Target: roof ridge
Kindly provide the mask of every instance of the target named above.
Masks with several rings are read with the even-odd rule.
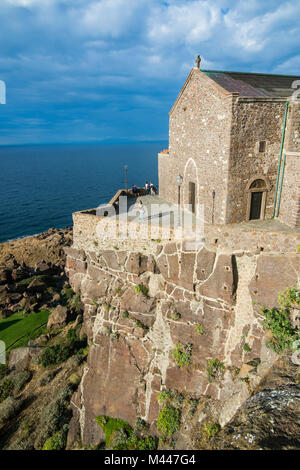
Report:
[[[300,77],[300,73],[299,75],[292,75],[274,74],[258,72],[247,72],[237,71],[233,71],[225,70],[227,71],[221,70],[216,70],[202,69],[200,70],[204,73],[208,72],[211,73],[226,73],[237,74],[256,75],[270,76],[285,77],[293,77],[298,78]]]

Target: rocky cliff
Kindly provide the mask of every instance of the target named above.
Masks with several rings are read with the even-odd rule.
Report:
[[[158,243],[155,253],[124,251],[115,246],[110,249],[98,249],[96,245],[93,252],[68,247],[66,268],[72,288],[80,294],[84,307],[83,329],[89,340],[89,352],[81,383],[72,400],[73,413],[68,440],[69,448],[76,447],[79,441],[87,445],[98,445],[103,439],[103,432],[95,418],[103,415],[113,418],[119,418],[134,426],[138,419],[148,423],[151,433],[159,435],[157,421],[163,409],[177,409],[181,425],[176,441],[163,440],[177,448],[206,448],[201,435],[210,435],[228,424],[240,406],[251,396],[278,359],[278,355],[266,346],[266,334],[262,325],[261,306],[272,307],[277,304],[278,294],[289,286],[295,286],[299,283],[300,256],[296,253],[233,252],[203,248],[196,251],[187,251],[182,242]]]

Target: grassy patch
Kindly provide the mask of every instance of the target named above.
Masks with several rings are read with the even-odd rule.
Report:
[[[102,415],[96,417],[96,420],[99,426],[101,427],[105,434],[105,442],[107,447],[111,447],[113,443],[112,439],[114,435],[117,431],[123,431],[128,435],[132,434],[133,429],[128,423],[120,419],[111,418],[107,416]]]
[[[23,286],[25,287],[29,285],[32,281],[37,280],[42,281],[51,286],[55,286],[56,284],[55,280],[51,276],[47,275],[36,275],[31,277],[30,277],[17,282],[16,285],[19,286]]]
[[[121,450],[155,450],[157,447],[157,439],[151,436],[140,436],[137,428],[133,429],[128,423],[120,419],[111,418],[103,415],[95,417],[97,422],[104,432],[106,449]],[[141,428],[145,428],[145,422]]]
[[[6,351],[11,346],[14,348],[27,346],[29,340],[37,337],[46,331],[46,325],[50,312],[47,310],[42,310],[36,313],[34,312],[26,315],[22,312],[18,312],[5,319],[0,320],[0,338],[6,345]]]

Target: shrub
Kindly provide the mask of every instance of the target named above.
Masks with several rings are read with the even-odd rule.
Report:
[[[8,379],[9,378],[4,378],[0,384],[0,403],[1,403],[8,397],[12,395],[14,390],[14,386],[12,380]]]
[[[122,313],[122,317],[124,318],[128,318],[129,316],[129,314],[127,310],[126,310]]]
[[[162,404],[168,405],[172,405],[175,407],[181,407],[181,406],[183,402],[183,396],[176,390],[170,390],[166,389],[159,392],[157,398],[159,403]]]
[[[200,336],[204,334],[204,329],[203,325],[199,324],[195,324],[194,327],[198,335],[200,335]]]
[[[74,387],[70,383],[61,389],[56,395],[53,401],[50,402],[43,410],[40,419],[40,423],[42,424],[42,428],[39,433],[36,442],[36,446],[42,448],[48,439],[52,437],[59,431],[64,430],[67,432],[67,426],[69,423],[72,416],[72,411],[70,405],[70,399],[74,391]]]
[[[172,312],[170,316],[171,319],[175,321],[179,320],[181,318],[181,314],[178,312]]]
[[[264,330],[272,332],[272,338],[266,342],[267,346],[279,354],[288,349],[293,349],[293,344],[295,340],[299,339],[299,330],[297,327],[293,328],[290,318],[290,309],[294,307],[299,310],[300,302],[300,290],[295,287],[289,287],[279,295],[278,302],[281,307],[274,307],[270,309],[262,308],[261,312],[265,318],[262,323]]]
[[[271,331],[272,335],[271,339],[267,341],[266,345],[277,353],[279,354],[288,349],[292,349],[293,342],[299,338],[297,333],[297,329],[292,327],[291,323],[288,309],[280,309],[276,307],[271,309],[263,308],[262,312],[265,317],[262,323],[263,328],[267,331]]]
[[[222,373],[225,368],[224,363],[220,361],[217,359],[211,359],[207,361],[207,365],[208,381],[210,381],[214,380],[218,378],[222,375]]]
[[[188,343],[189,344],[184,344],[177,342],[175,348],[173,352],[173,357],[177,366],[180,367],[188,366],[189,365],[191,361],[192,351],[192,344]]]
[[[244,351],[247,352],[251,352],[252,350],[252,349],[248,343],[244,343],[243,348]]]
[[[203,430],[209,439],[210,438],[221,430],[221,426],[217,423],[207,423],[203,425]]]
[[[8,370],[7,365],[4,364],[0,364],[0,380],[7,374]]]
[[[42,449],[43,450],[64,450],[66,446],[67,438],[67,432],[68,426],[66,425],[64,429],[55,433],[53,436],[47,439]]]
[[[65,361],[74,354],[82,352],[87,345],[87,341],[86,337],[78,340],[76,329],[72,329],[68,331],[66,339],[52,346],[46,348],[41,355],[40,361],[44,368],[48,366],[61,363]]]
[[[168,435],[170,436],[180,429],[181,417],[181,411],[178,409],[171,406],[163,408],[159,413],[156,425],[158,430],[162,431],[165,436]]]
[[[137,293],[141,293],[146,296],[148,295],[148,291],[149,291],[148,287],[145,286],[141,284],[139,284],[135,286],[135,292]]]
[[[120,335],[119,334],[118,332],[114,332],[111,334],[111,338],[114,342],[114,340],[118,340]]]

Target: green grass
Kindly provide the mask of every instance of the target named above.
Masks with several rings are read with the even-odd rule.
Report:
[[[114,434],[118,431],[122,431],[124,430],[129,436],[132,432],[132,427],[126,422],[120,419],[116,419],[105,416],[101,415],[103,416],[98,416],[97,415],[96,420],[99,426],[101,427],[105,434],[105,438],[106,446],[108,447],[112,445],[112,438]]]
[[[4,341],[7,350],[11,345],[13,349],[19,347],[27,346],[29,340],[38,337],[46,330],[46,326],[39,328],[43,324],[47,323],[48,317],[50,313],[48,310],[42,310],[38,312],[25,315],[21,312],[18,312],[5,319],[0,320],[0,340]]]

